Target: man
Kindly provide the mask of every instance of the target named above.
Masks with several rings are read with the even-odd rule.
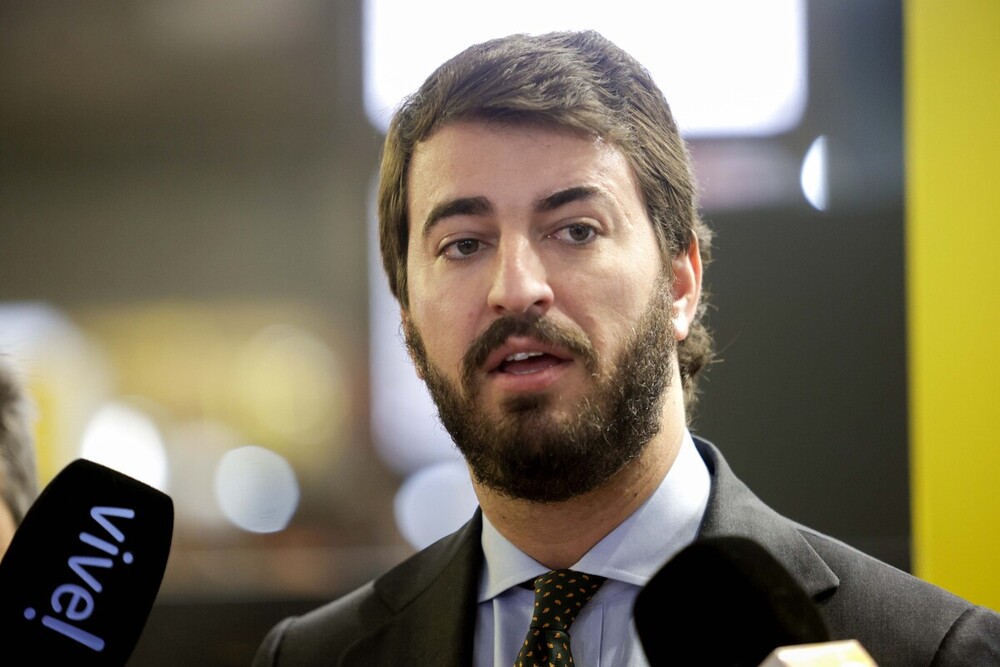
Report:
[[[706,303],[700,287],[712,237],[698,216],[688,156],[664,98],[640,64],[596,33],[560,33],[536,37],[514,36],[474,46],[440,67],[394,116],[384,147],[379,194],[381,250],[391,289],[400,303],[407,346],[446,427],[468,462],[481,511],[462,529],[338,601],[274,627],[258,653],[256,665],[532,665],[547,647],[527,631],[532,618],[552,613],[544,600],[533,614],[534,586],[543,597],[559,576],[581,601],[543,664],[644,665],[647,660],[631,619],[636,597],[666,562],[697,538],[732,535],[752,537],[773,554],[817,604],[834,638],[857,638],[882,665],[981,664],[1000,660],[1000,617],[774,514],[735,478],[716,448],[686,430],[699,371],[711,358],[711,340],[701,320]],[[680,646],[689,639],[664,628],[663,641]]]
[[[6,552],[14,533],[37,494],[37,481],[35,473],[34,446],[31,432],[29,403],[20,380],[13,366],[6,357],[0,356],[0,558]]]

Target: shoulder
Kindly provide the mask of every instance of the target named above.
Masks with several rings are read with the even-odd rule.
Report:
[[[694,438],[712,476],[713,488],[700,535],[743,535],[763,544],[815,600],[829,627],[833,639],[856,639],[871,653],[880,667],[927,665],[938,667],[965,665],[1000,665],[1000,614],[981,607],[866,554],[838,540],[801,525],[775,512],[751,492],[734,474],[718,449],[705,440]]]
[[[388,608],[375,593],[373,580],[339,598],[304,615],[285,619],[272,628],[257,651],[253,667],[263,667],[273,665],[311,665],[311,656],[322,655],[328,657],[331,664],[336,664],[336,658],[361,635],[366,627],[381,625],[389,614]]]
[[[875,658],[880,667],[895,665],[977,665],[1000,664],[1000,614],[973,604],[966,600],[859,551],[840,541],[808,528],[798,526],[801,534],[839,579],[839,587],[817,601],[835,639],[857,639]]]
[[[252,667],[305,667],[340,664],[344,656],[362,644],[368,646],[398,626],[420,629],[425,623],[434,621],[425,610],[439,608],[438,597],[454,595],[457,602],[465,602],[474,591],[473,587],[481,560],[478,538],[481,530],[481,517],[478,513],[458,531],[413,555],[377,578],[336,599],[301,616],[284,619],[272,628],[260,645]],[[388,656],[392,647],[380,647]]]

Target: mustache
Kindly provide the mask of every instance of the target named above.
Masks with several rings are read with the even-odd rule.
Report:
[[[509,315],[493,321],[486,330],[482,332],[470,346],[463,358],[462,367],[462,379],[464,387],[470,387],[474,380],[475,375],[494,351],[505,343],[508,338],[515,336],[531,337],[543,343],[565,349],[582,360],[590,373],[597,373],[597,355],[588,337],[580,330],[557,324],[536,315]]]

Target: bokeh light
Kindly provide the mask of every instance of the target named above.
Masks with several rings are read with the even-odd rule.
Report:
[[[802,164],[800,180],[802,191],[809,204],[819,211],[826,211],[829,204],[829,188],[827,142],[826,136],[821,135],[813,141],[806,153]]]
[[[253,431],[261,436],[301,445],[313,445],[325,442],[335,426],[341,422],[346,397],[342,385],[342,372],[330,346],[313,333],[291,324],[272,324],[257,332],[241,350],[234,369],[237,381],[233,384],[234,395],[241,414],[252,422]]]
[[[687,136],[770,136],[797,126],[803,114],[807,97],[805,0],[773,0],[763,3],[734,0],[663,0],[654,4],[643,0],[618,0],[610,12],[607,3],[594,0],[555,0],[540,3],[534,0],[510,0],[504,3],[470,3],[459,0],[435,0],[416,3],[405,0],[367,0],[365,7],[365,106],[373,126],[385,131],[391,113],[404,96],[417,89],[434,68],[472,43],[508,34],[596,28],[643,63],[667,95],[682,132]],[[665,25],[685,27],[669,31],[669,39],[664,39]],[[427,16],[449,17],[445,20],[427,20]]]
[[[467,468],[462,461],[456,460],[427,466],[413,473],[402,483],[395,497],[394,510],[398,528],[409,544],[416,549],[421,549],[459,528],[471,518],[478,504]]]
[[[286,459],[266,448],[251,445],[228,451],[220,460],[215,474],[214,485],[216,499],[225,516],[235,525],[247,531],[257,533],[269,533],[281,531],[286,527],[297,509],[300,497],[299,485],[292,467]]]
[[[136,408],[121,402],[110,402],[101,407],[94,415],[85,429],[80,449],[80,456],[114,469],[162,491],[166,490],[168,465],[163,440],[156,424],[150,417]]]

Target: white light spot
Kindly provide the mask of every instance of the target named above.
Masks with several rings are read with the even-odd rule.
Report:
[[[261,533],[279,532],[285,528],[297,509],[300,493],[296,476],[289,462],[273,451],[257,446],[245,446],[228,452],[222,457],[217,467],[214,482],[216,499],[224,515],[237,526],[250,532]]]
[[[467,468],[460,460],[427,466],[410,475],[399,488],[394,501],[394,512],[398,528],[408,543],[416,549],[421,549],[459,528],[471,518],[478,504]]]
[[[772,0],[762,3],[739,0],[663,0],[654,4],[643,0],[616,0],[613,11],[597,0],[509,0],[503,3],[470,3],[463,0],[365,0],[364,11],[364,100],[367,113],[375,128],[385,131],[391,113],[405,95],[412,93],[437,66],[473,43],[514,33],[542,33],[555,30],[595,29],[632,55],[649,70],[669,102],[685,136],[769,136],[796,127],[807,103],[805,0]],[[664,39],[664,30],[669,29],[670,39]],[[427,21],[428,16],[448,18]]]
[[[100,408],[87,425],[81,443],[80,453],[82,457],[113,469],[160,490],[165,490],[168,470],[166,453],[159,430],[152,419],[134,407],[120,403],[109,403]]]
[[[816,210],[827,211],[829,191],[828,174],[827,137],[822,135],[815,139],[807,151],[803,160],[800,178],[801,188],[806,199]]]

